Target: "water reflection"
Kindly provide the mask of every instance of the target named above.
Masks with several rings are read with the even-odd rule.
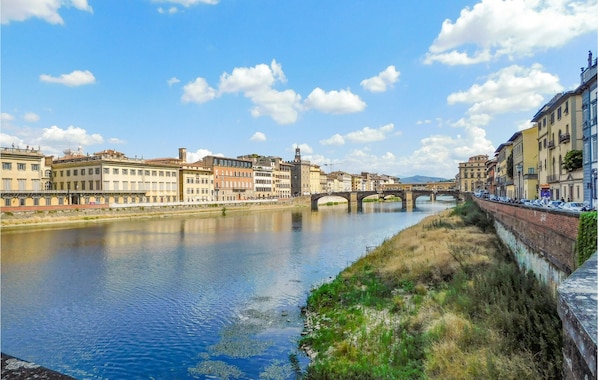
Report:
[[[401,229],[446,206],[439,204],[422,204],[414,213],[400,210],[400,203],[366,204],[362,213],[347,213],[346,207],[324,207],[320,210],[278,211],[210,218],[169,218],[102,223],[83,228],[2,233],[2,351],[81,378],[201,378],[208,367],[239,374],[243,378],[257,378],[264,373],[288,375],[288,355],[296,351],[296,342],[302,327],[300,308],[313,284],[334,275],[365,252],[365,247],[377,245]]]

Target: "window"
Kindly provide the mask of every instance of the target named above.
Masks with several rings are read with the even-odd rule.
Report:
[[[124,175],[128,175],[128,169],[122,169],[122,174]]]
[[[21,171],[25,171],[26,169],[26,164],[24,163],[17,163],[17,170]]]
[[[109,174],[110,172],[109,168],[103,168],[103,173],[105,174]]]
[[[119,169],[117,168],[113,168],[113,174],[119,174]]]
[[[66,176],[70,176],[71,175],[71,171],[70,170],[66,170]]]
[[[77,176],[78,175],[78,171],[79,170],[75,169],[73,171],[73,176]]]
[[[31,170],[34,171],[40,171],[40,164],[31,164]]]
[[[100,168],[95,168],[95,174],[100,174]]]
[[[93,170],[94,169],[90,168],[88,170],[88,175],[92,175],[93,174]]]
[[[2,169],[5,170],[12,170],[12,163],[8,162],[3,162],[2,165]]]
[[[557,111],[557,119],[560,120],[562,115],[561,112],[561,107],[559,107]]]
[[[12,182],[10,178],[3,178],[2,183],[3,181],[3,190],[7,191],[8,190],[12,190],[11,188],[11,184]]]

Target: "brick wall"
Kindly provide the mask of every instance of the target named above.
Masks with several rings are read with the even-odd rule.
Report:
[[[531,207],[521,205],[490,201],[482,199],[474,198],[475,202],[492,216],[532,250],[541,256],[557,269],[567,275],[571,274],[576,266],[575,246],[579,221],[579,215],[575,213]]]

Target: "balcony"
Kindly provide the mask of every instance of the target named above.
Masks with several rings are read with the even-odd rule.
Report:
[[[570,134],[566,133],[568,134],[563,134],[559,136],[559,143],[563,143],[571,141],[570,140]]]
[[[554,141],[552,140],[550,141],[548,141],[547,148],[550,149],[554,149],[555,147]]]

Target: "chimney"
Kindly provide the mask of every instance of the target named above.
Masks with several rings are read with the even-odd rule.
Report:
[[[588,68],[591,68],[592,66],[592,52],[590,51],[588,51]]]
[[[180,159],[183,163],[186,162],[186,148],[179,148],[179,161]]]

